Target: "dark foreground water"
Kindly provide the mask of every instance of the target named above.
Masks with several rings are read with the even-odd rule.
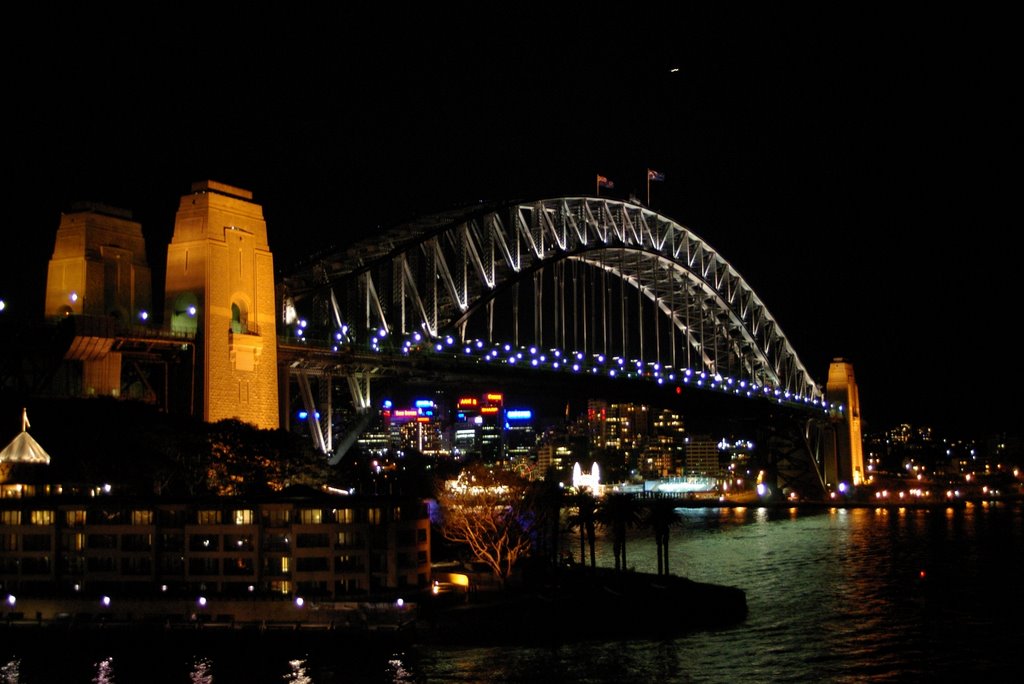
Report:
[[[394,647],[339,643],[311,649],[295,643],[225,648],[160,644],[126,650],[113,643],[77,648],[75,643],[0,644],[0,683],[97,682],[139,683],[186,682],[313,682],[320,684],[343,682],[816,682],[1020,681],[1024,670],[1024,514],[1020,505],[972,505],[928,510],[839,509],[813,512],[782,509],[681,509],[684,523],[673,531],[670,550],[673,574],[746,589],[750,616],[742,623],[727,629],[693,633],[666,640],[595,641],[526,648]],[[640,571],[656,571],[653,538],[637,530],[628,543],[629,565]],[[609,541],[600,540],[598,565],[613,566]],[[565,542],[578,555],[578,541],[570,536]]]

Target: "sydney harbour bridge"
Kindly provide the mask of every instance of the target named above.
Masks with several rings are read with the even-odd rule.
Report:
[[[722,255],[686,227],[638,203],[598,197],[574,197],[481,204],[418,218],[340,250],[321,253],[282,274],[274,271],[263,213],[249,191],[212,181],[199,181],[181,200],[168,250],[163,322],[149,323],[149,272],[140,224],[110,207],[88,207],[63,215],[48,273],[45,314],[61,335],[57,359],[79,363],[80,373],[68,385],[84,396],[140,397],[212,422],[233,418],[261,427],[292,429],[293,407],[302,406],[312,443],[335,464],[341,460],[377,414],[374,400],[400,388],[525,388],[547,399],[606,399],[680,411],[688,431],[753,438],[759,463],[774,491],[817,495],[863,476],[856,385],[833,362],[825,388],[816,383],[763,301]],[[0,379],[6,387],[45,345],[27,342],[5,357]]]
[[[336,252],[317,256],[278,282],[281,309],[279,359],[308,409],[310,431],[319,448],[339,459],[369,418],[372,386],[390,377],[523,382],[555,392],[586,388],[642,397],[653,403],[685,402],[690,416],[698,405],[720,415],[755,415],[764,451],[762,458],[780,489],[823,490],[829,486],[825,463],[835,449],[836,425],[844,420],[842,405],[829,402],[760,298],[723,256],[684,226],[639,204],[597,197],[566,197],[536,201],[483,204],[422,218]],[[315,417],[333,380],[344,378],[353,403],[367,418],[336,439]]]

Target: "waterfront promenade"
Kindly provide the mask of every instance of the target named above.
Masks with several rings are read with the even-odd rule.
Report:
[[[354,602],[273,599],[185,598],[19,598],[3,616],[0,630],[9,641],[30,640],[43,635],[74,634],[76,639],[99,639],[115,635],[120,639],[147,641],[158,637],[197,641],[232,639],[259,640],[269,636],[312,639],[365,638],[430,643],[510,643],[608,637],[627,638],[654,634],[671,635],[742,622],[748,611],[743,589],[693,581],[683,577],[571,565],[554,568],[531,567],[506,588],[442,595],[411,595],[410,601]]]

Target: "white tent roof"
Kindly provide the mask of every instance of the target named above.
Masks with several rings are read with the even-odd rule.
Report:
[[[0,463],[33,463],[50,464],[50,455],[26,432],[29,425],[27,417],[27,411],[23,408],[23,423],[22,430],[0,453]]]

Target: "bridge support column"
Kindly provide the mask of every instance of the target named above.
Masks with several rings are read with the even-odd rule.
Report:
[[[318,417],[319,407],[314,400],[308,374],[305,370],[299,369],[296,373],[297,382],[307,416],[307,422],[314,445],[317,450],[325,454],[330,453],[331,446],[329,443],[330,437],[323,434]],[[330,424],[329,409],[326,418]]]
[[[370,373],[350,373],[346,377],[353,403],[357,411],[361,413],[369,410],[371,406],[370,377]]]
[[[828,463],[833,464],[833,478],[828,481],[829,486],[837,487],[841,484],[857,486],[863,483],[865,474],[860,418],[859,393],[855,379],[852,364],[838,357],[830,364],[826,393],[829,403],[841,405],[844,409],[842,417],[836,419],[833,426],[834,438],[831,442],[832,449]]]

